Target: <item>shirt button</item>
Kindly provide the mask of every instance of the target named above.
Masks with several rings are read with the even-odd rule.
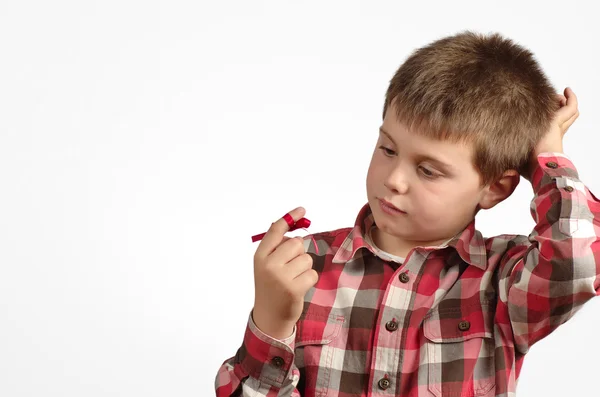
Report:
[[[399,276],[399,280],[403,283],[405,283],[409,282],[410,278],[407,273],[401,273]]]
[[[390,383],[389,379],[385,378],[383,378],[378,381],[378,385],[380,389],[385,390],[389,388],[390,387]]]
[[[571,192],[575,189],[571,186],[567,186],[563,189],[566,190],[567,192]]]
[[[388,331],[393,332],[397,330],[398,328],[398,324],[397,322],[392,320],[392,321],[387,322],[385,327]]]
[[[274,366],[280,368],[278,367],[282,367],[284,365],[284,361],[282,357],[276,356],[271,361]]]
[[[470,327],[470,322],[465,320],[459,322],[458,327],[460,331],[467,331]]]
[[[558,164],[556,162],[550,161],[551,162],[547,162],[546,165],[550,168],[554,169],[558,167]]]

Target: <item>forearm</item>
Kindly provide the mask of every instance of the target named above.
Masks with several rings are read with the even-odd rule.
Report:
[[[568,159],[558,154],[539,156],[539,167],[535,169],[531,182],[534,188],[535,196],[531,204],[531,212],[536,225],[529,237],[529,244],[514,248],[506,254],[502,266],[508,270],[500,280],[501,296],[511,324],[517,348],[525,353],[532,344],[544,337],[570,318],[584,303],[599,293],[600,271],[599,255],[600,251],[599,234],[600,204],[579,179],[576,169]]]

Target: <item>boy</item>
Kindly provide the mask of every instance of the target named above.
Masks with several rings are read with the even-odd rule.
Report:
[[[578,116],[576,95],[568,88],[558,96],[529,51],[496,34],[486,36],[465,32],[433,42],[413,53],[396,72],[386,94],[383,122],[367,175],[367,204],[360,210],[354,227],[287,239],[289,217],[274,222],[255,252],[255,300],[242,345],[236,355],[223,363],[214,382],[217,396],[514,396],[523,359],[530,347],[570,318],[585,302],[600,293],[600,203],[582,183],[572,162],[563,154],[562,137]],[[534,194],[530,209],[536,225],[529,236],[507,235],[485,238],[475,229],[474,220],[479,209],[490,209],[511,195],[522,176],[532,183]],[[306,212],[301,206],[288,214],[297,222]]]

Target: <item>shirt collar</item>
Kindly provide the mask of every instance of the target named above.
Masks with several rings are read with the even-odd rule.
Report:
[[[449,246],[455,249],[464,262],[484,270],[487,268],[487,257],[486,253],[485,242],[480,232],[475,229],[475,219],[467,227],[442,246],[422,248],[425,252],[430,251],[435,251]],[[367,232],[374,224],[374,218],[368,202],[361,208],[355,222],[354,226],[342,243],[331,261],[334,263],[344,263],[354,258],[363,255],[359,248],[365,248],[375,255],[376,249],[367,242],[365,238]]]

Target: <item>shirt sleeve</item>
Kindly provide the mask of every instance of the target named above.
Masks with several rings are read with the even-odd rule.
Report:
[[[295,347],[296,325],[291,336],[282,340],[273,338],[260,330],[253,321],[251,312],[250,312],[243,342],[235,356],[224,361],[217,373],[215,380],[216,397],[237,396],[281,397],[286,396],[301,397],[296,387],[301,376],[299,370],[294,363],[295,356],[294,351]]]
[[[538,165],[532,175],[534,197],[531,203],[531,213],[536,225],[524,244],[510,244],[500,263],[498,309],[502,311],[500,317],[512,331],[516,349],[525,354],[533,344],[548,335],[574,315],[586,301],[600,294],[599,290],[600,278],[600,202],[579,179],[578,172],[567,156],[559,153],[543,153],[538,156]]]

